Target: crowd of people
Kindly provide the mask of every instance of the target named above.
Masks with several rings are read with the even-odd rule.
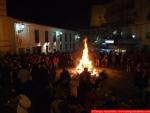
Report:
[[[122,69],[126,71],[127,72],[136,72],[137,68],[142,68],[146,66],[147,67],[149,67],[150,63],[150,54],[142,52],[116,52],[111,51],[111,52],[107,53],[109,52],[103,52],[96,54],[94,60],[95,58],[95,66],[106,67],[114,68],[118,69]]]
[[[71,113],[69,112],[76,113],[88,113],[91,109],[98,108],[118,108],[122,109],[123,105],[117,105],[116,102],[115,97],[111,96],[111,93],[108,98],[108,92],[106,97],[101,98],[100,92],[104,85],[106,78],[107,80],[107,75],[105,71],[101,72],[99,77],[95,79],[90,74],[85,67],[83,72],[72,77],[67,69],[69,67],[74,67],[76,64],[77,58],[74,53],[54,53],[47,55],[30,55],[32,54],[24,55],[12,55],[8,54],[4,56],[1,56],[0,61],[0,104],[0,109],[12,113],[17,111],[19,113]],[[145,90],[148,86],[150,69],[150,63],[149,56],[141,53],[117,53],[112,52],[108,53],[99,53],[93,56],[94,60],[93,61],[95,66],[100,67],[105,67],[114,68],[129,72],[133,72],[135,75],[135,85],[139,90],[139,96],[143,99],[145,99]],[[57,70],[61,68],[62,72],[61,71],[59,78],[57,75]]]

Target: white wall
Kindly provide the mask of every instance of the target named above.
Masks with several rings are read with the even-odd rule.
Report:
[[[48,52],[53,52],[54,48],[58,51],[62,51],[67,52],[65,51],[70,51],[74,50],[73,45],[77,46],[75,47],[76,49],[78,45],[77,44],[75,40],[75,36],[77,33],[77,32],[69,30],[63,29],[52,27],[46,26],[35,24],[23,22],[19,22],[18,20],[17,24],[19,23],[24,25],[24,28],[22,32],[18,33],[16,29],[16,40],[18,40],[17,47],[17,51],[19,48],[23,48],[32,50],[32,46],[33,47],[41,46],[42,50],[42,52],[46,53],[46,45],[48,45]],[[36,44],[35,41],[35,37],[34,30],[39,30],[39,42],[41,43]],[[57,32],[57,34],[61,32],[62,32],[62,41],[60,41],[60,37],[58,36],[56,36],[56,40],[55,44],[53,41],[54,33],[55,33]],[[49,31],[48,32],[49,43],[45,43],[45,31]],[[67,43],[65,40],[65,34],[67,34]],[[62,49],[60,49],[60,44],[62,44]],[[70,40],[70,33],[71,35],[71,43]],[[65,48],[66,46],[67,44],[67,49]],[[56,47],[55,45],[56,43]],[[71,49],[70,47],[71,45]],[[16,27],[16,24],[15,25]]]

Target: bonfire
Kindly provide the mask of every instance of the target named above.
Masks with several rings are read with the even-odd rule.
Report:
[[[94,67],[91,60],[89,59],[88,50],[87,39],[86,37],[83,41],[84,43],[84,47],[82,57],[80,60],[79,64],[77,65],[76,70],[79,74],[83,72],[86,67],[91,74],[92,75],[98,76],[99,75],[97,69],[96,71],[96,67],[95,69]]]

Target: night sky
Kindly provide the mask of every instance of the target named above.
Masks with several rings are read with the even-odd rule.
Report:
[[[89,26],[90,18],[90,9],[92,4],[97,4],[97,3],[101,4],[109,2],[111,0],[7,0],[7,12],[8,16],[14,17],[19,19],[31,22],[35,22],[41,24],[49,25],[58,27],[69,28],[74,28],[87,27]]]

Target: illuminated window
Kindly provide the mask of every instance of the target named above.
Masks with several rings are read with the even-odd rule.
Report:
[[[50,41],[48,39],[48,31],[45,31],[45,42],[46,42]]]
[[[39,30],[35,30],[34,32],[35,36],[35,43],[39,43]]]

